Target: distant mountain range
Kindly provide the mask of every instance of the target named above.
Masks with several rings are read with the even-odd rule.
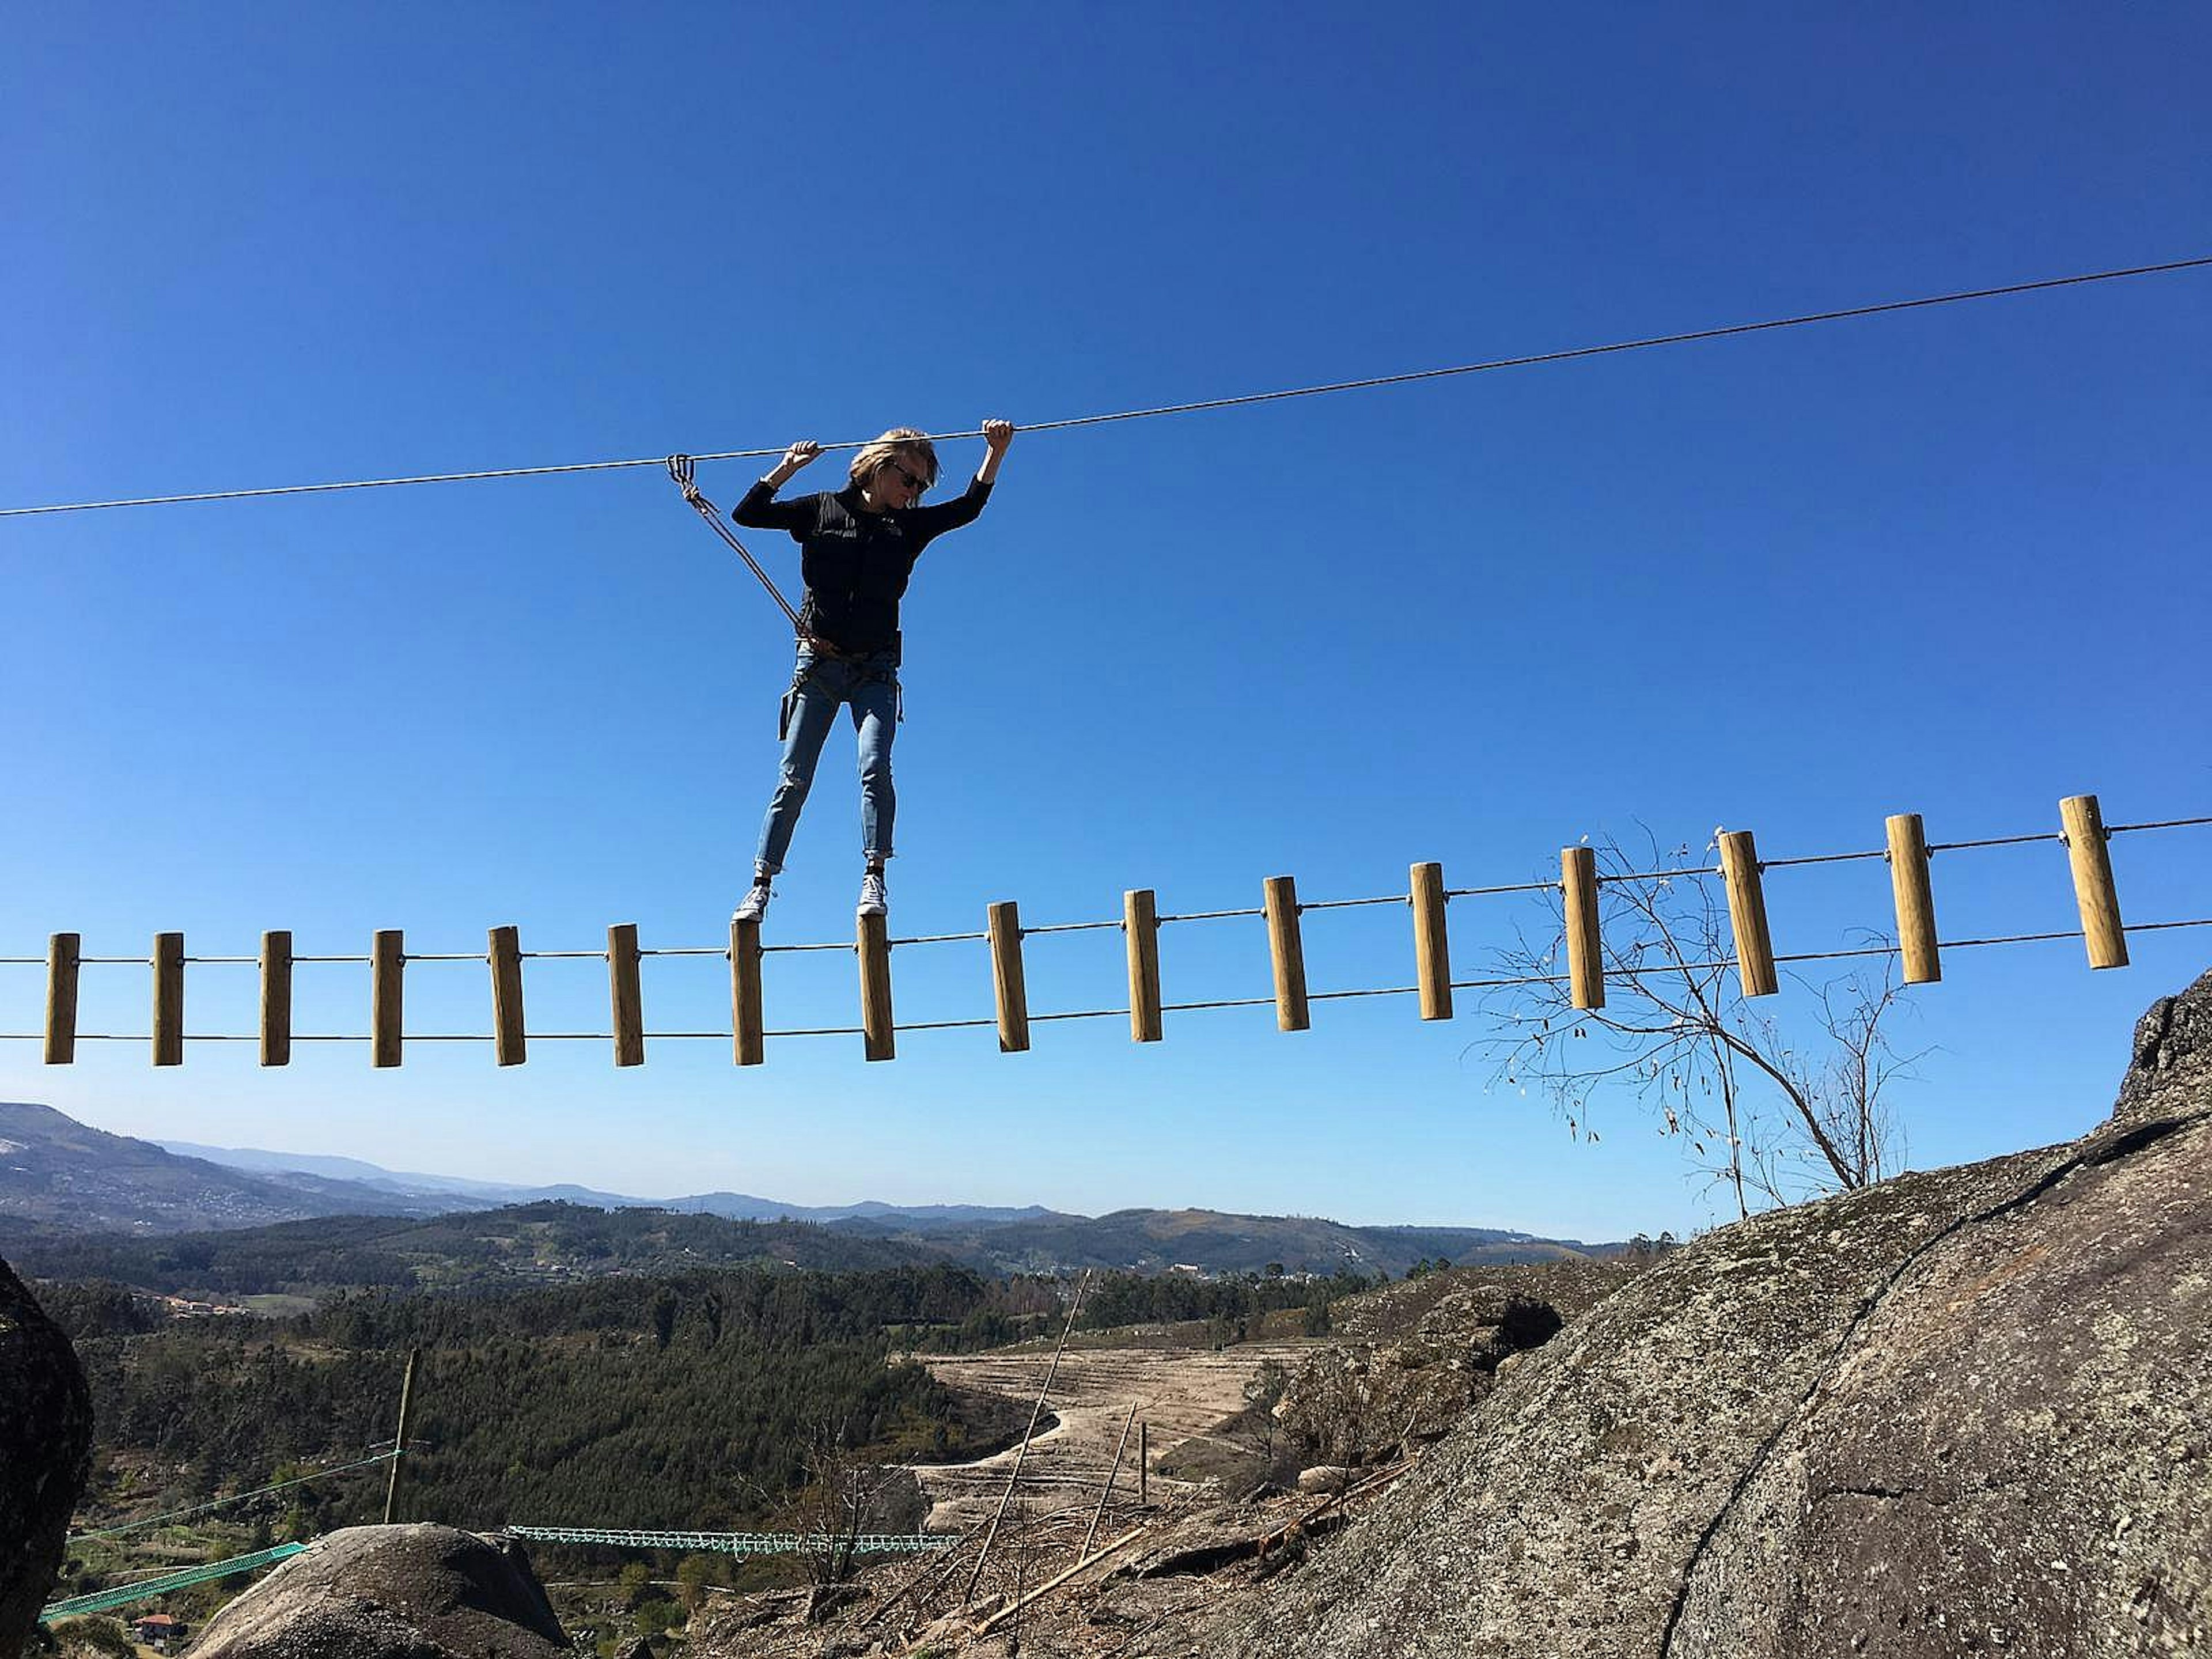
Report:
[[[872,1200],[846,1206],[807,1206],[738,1193],[716,1192],[670,1198],[644,1198],[566,1184],[525,1186],[416,1172],[392,1171],[362,1160],[244,1148],[222,1148],[176,1140],[155,1143],[170,1152],[283,1182],[297,1176],[355,1185],[410,1201],[406,1207],[387,1209],[390,1213],[434,1213],[452,1210],[453,1198],[477,1200],[493,1207],[555,1200],[606,1208],[650,1208],[744,1220],[791,1220],[828,1223],[857,1218],[899,1222],[911,1227],[967,1226],[1047,1218],[1055,1213],[1041,1206],[1004,1207],[956,1205],[900,1206]]]
[[[157,1236],[232,1231],[331,1217],[428,1217],[562,1205],[613,1212],[655,1211],[741,1223],[806,1222],[847,1239],[855,1266],[891,1261],[951,1261],[992,1273],[1054,1272],[1091,1267],[1144,1271],[1401,1273],[1421,1259],[1499,1262],[1612,1253],[1619,1249],[1492,1229],[1449,1227],[1352,1227],[1318,1218],[1238,1216],[1207,1211],[1126,1210],[1095,1218],[1030,1206],[850,1205],[812,1207],[726,1191],[649,1200],[572,1185],[531,1187],[388,1170],[358,1159],[173,1142],[158,1145],[92,1129],[45,1105],[0,1102],[0,1243],[86,1234]],[[670,1265],[759,1244],[688,1234]],[[586,1255],[561,1269],[590,1273],[605,1257]],[[648,1252],[659,1234],[642,1233]]]
[[[0,1102],[0,1213],[77,1231],[168,1232],[247,1227],[327,1215],[392,1213],[392,1197],[354,1182],[332,1179],[303,1171],[280,1180],[255,1176],[206,1160],[179,1157],[151,1143],[98,1131],[44,1105]]]

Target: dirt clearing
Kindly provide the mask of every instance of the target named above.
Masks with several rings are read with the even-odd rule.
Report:
[[[1222,1349],[1142,1347],[1071,1349],[1062,1356],[1045,1409],[1054,1426],[1040,1431],[1023,1462],[1020,1502],[1040,1512],[1097,1501],[1133,1403],[1139,1423],[1149,1425],[1149,1455],[1153,1465],[1188,1441],[1206,1435],[1246,1407],[1245,1388],[1270,1359],[1291,1370],[1317,1346],[1310,1343],[1245,1344]],[[1017,1455],[1012,1449],[988,1458],[954,1465],[918,1465],[914,1468],[931,1507],[927,1525],[932,1531],[958,1531],[986,1519],[997,1505]],[[1032,1404],[1052,1360],[1048,1349],[1029,1352],[927,1359],[929,1371],[949,1387],[996,1392]],[[1137,1437],[1133,1430],[1115,1486],[1117,1495],[1135,1495]],[[1185,1485],[1154,1474],[1150,1478],[1155,1499]]]

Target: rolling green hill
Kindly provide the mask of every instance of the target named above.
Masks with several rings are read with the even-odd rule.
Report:
[[[755,1223],[647,1210],[605,1211],[554,1201],[434,1218],[332,1217],[260,1227],[152,1237],[83,1234],[0,1218],[0,1253],[27,1275],[64,1280],[109,1279],[153,1291],[220,1303],[273,1293],[322,1297],[348,1288],[445,1288],[555,1282],[629,1273],[751,1266],[835,1270],[878,1269],[943,1260],[944,1251],[800,1223]]]

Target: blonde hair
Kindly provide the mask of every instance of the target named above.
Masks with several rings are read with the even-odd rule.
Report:
[[[919,459],[927,487],[935,485],[939,470],[933,445],[924,434],[915,428],[900,428],[888,430],[865,446],[854,455],[848,470],[848,478],[856,486],[871,478],[879,468],[904,455]]]

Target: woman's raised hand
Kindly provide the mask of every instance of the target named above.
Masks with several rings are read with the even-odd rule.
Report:
[[[987,485],[994,483],[1000,463],[1012,441],[1015,428],[1012,423],[1004,420],[993,419],[983,422],[981,430],[987,444],[987,453],[976,475],[979,481]]]
[[[779,463],[763,481],[778,489],[793,475],[821,453],[821,446],[814,441],[799,441],[788,447]]]

